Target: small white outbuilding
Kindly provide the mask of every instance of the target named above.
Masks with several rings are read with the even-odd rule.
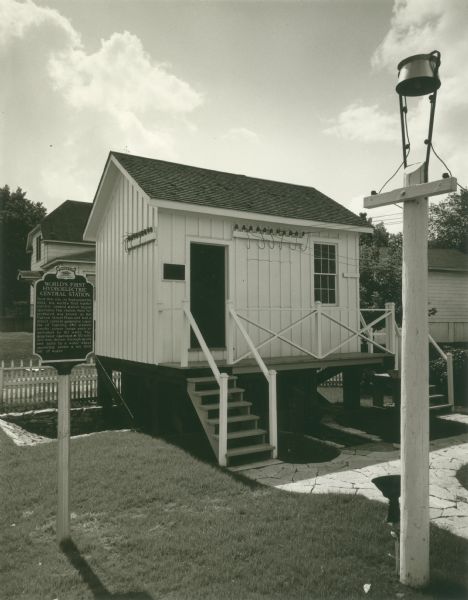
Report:
[[[381,364],[389,354],[361,352],[361,341],[366,332],[359,305],[359,234],[372,231],[358,216],[314,188],[236,175],[111,151],[107,161],[83,238],[96,243],[96,354],[105,368],[119,370],[133,382],[126,387],[135,393],[137,382],[155,390],[161,381],[179,381],[191,400],[221,465],[239,455],[276,454],[276,372],[326,378],[326,373],[343,371],[349,380],[363,365]],[[247,374],[258,374],[268,382],[269,398],[265,429],[259,428],[251,409],[252,399],[246,400],[235,379]],[[388,306],[386,311],[375,312],[375,319],[394,318]],[[356,393],[349,385],[344,395],[356,401]]]
[[[431,311],[429,319],[430,333],[437,342],[446,343],[468,343],[468,256],[456,249],[436,248],[428,248],[428,300]]]

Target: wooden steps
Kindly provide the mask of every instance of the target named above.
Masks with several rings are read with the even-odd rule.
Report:
[[[267,431],[259,427],[260,416],[251,413],[252,403],[244,399],[245,389],[236,386],[237,376],[230,376],[228,380],[227,427],[227,446],[226,457],[228,466],[239,460],[245,463],[267,459],[271,459],[274,448],[267,441]],[[187,391],[215,455],[219,460],[219,411],[220,405],[219,398],[220,392],[219,387],[214,377],[196,377],[187,379]]]
[[[387,373],[377,373],[373,375],[374,395],[374,406],[383,406],[383,398],[384,394],[391,395],[396,406],[400,406],[400,400],[401,380],[397,371],[391,371]],[[433,384],[429,384],[429,408],[432,413],[442,413],[453,411],[453,406],[448,403],[445,395],[437,391],[437,386]]]

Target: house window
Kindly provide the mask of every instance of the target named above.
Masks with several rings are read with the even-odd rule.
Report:
[[[41,258],[41,247],[42,237],[39,235],[36,239],[36,261],[39,261]]]
[[[325,304],[336,304],[336,246],[331,244],[314,244],[314,293],[315,301],[319,301]]]

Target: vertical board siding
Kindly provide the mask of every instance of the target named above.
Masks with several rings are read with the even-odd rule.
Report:
[[[153,341],[152,326],[156,318],[157,305],[154,299],[157,292],[157,282],[153,275],[157,256],[157,243],[153,242],[137,247],[125,252],[124,242],[125,236],[151,226],[156,227],[157,212],[155,208],[149,206],[148,201],[130,181],[119,174],[116,179],[108,209],[97,238],[96,249],[97,276],[96,323],[96,352],[106,356],[147,363],[155,363],[157,358]]]
[[[468,272],[429,271],[428,284],[428,298],[429,308],[436,309],[436,313],[429,318],[430,332],[437,342],[468,342]]]
[[[232,237],[234,220],[221,217],[156,209],[127,178],[119,174],[97,239],[97,325],[96,350],[98,354],[152,364],[180,361],[181,337],[184,325],[182,307],[184,299],[189,299],[190,261],[190,241],[209,241],[214,244],[227,244],[227,252],[232,254],[227,261],[227,297],[232,300],[237,311],[274,332],[286,327],[314,308],[313,254],[314,242],[337,244],[337,306],[323,306],[323,310],[356,330],[359,325],[359,279],[343,276],[358,272],[358,234],[344,231],[315,230],[307,235],[308,239],[306,246],[268,241],[268,236],[261,240]],[[288,338],[315,352],[317,335],[315,317],[311,317],[283,334]],[[125,254],[123,242],[125,235],[151,226],[157,228],[157,241],[132,249]],[[322,319],[322,334],[324,351],[347,339],[350,333],[326,319]],[[262,348],[261,353],[263,357],[301,355],[300,351],[276,339]],[[164,263],[186,265],[185,281],[163,281],[162,267]],[[256,345],[269,338],[270,334],[246,323],[246,329]],[[247,351],[247,346],[237,330],[235,342],[237,357]],[[345,344],[339,351],[346,352],[359,350],[359,342],[354,340]],[[190,351],[190,360],[203,360],[203,355],[198,351]],[[215,358],[225,358],[225,352],[215,352]]]

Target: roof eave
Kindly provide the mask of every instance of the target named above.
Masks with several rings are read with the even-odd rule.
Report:
[[[99,199],[102,193],[105,184],[109,175],[110,170],[113,166],[128,179],[140,192],[147,199],[148,195],[122,165],[114,155],[112,150],[110,151],[93,201],[93,205],[85,228],[83,234],[83,240],[96,243],[97,239],[98,226],[103,214],[99,214],[101,210]]]
[[[316,227],[325,229],[344,230],[360,233],[372,233],[374,228],[367,226],[362,226],[331,222],[310,220],[311,219],[299,219],[291,217],[285,217],[262,213],[231,209],[213,207],[205,205],[194,204],[186,202],[163,200],[155,198],[150,198],[150,202],[157,208],[186,212],[222,216],[246,220],[265,221],[295,226],[312,227]]]

